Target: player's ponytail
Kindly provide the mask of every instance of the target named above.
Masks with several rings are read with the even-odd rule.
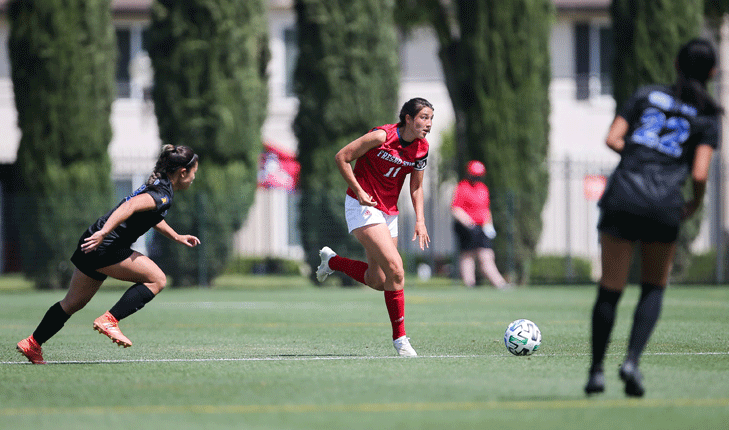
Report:
[[[198,162],[198,155],[190,148],[186,146],[175,146],[170,144],[166,144],[162,148],[154,169],[147,181],[147,185],[152,185],[156,180],[173,173],[179,169],[183,168],[190,169]]]
[[[716,64],[716,54],[711,44],[707,40],[697,38],[690,41],[681,48],[676,59],[677,79],[675,85],[675,95],[681,100],[695,106],[704,114],[718,114],[723,112],[723,108],[711,97],[706,88],[706,83],[710,79]]]

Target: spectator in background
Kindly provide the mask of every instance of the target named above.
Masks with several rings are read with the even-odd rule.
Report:
[[[498,289],[504,289],[510,286],[500,273],[495,263],[495,256],[492,246],[492,241],[496,235],[490,209],[490,200],[488,188],[480,179],[486,175],[484,163],[474,160],[467,163],[466,178],[460,181],[454,192],[451,208],[454,219],[454,228],[458,241],[460,275],[465,285],[470,288],[476,285],[476,264],[483,275]]]

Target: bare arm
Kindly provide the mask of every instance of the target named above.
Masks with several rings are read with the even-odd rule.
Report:
[[[173,228],[167,223],[163,220],[154,227],[155,230],[166,237],[174,241],[185,245],[189,247],[193,247],[199,245],[200,241],[197,237],[190,235],[181,235],[177,234]]]
[[[425,250],[425,247],[429,247],[430,240],[425,223],[424,208],[424,195],[423,186],[424,170],[414,170],[410,176],[410,190],[411,198],[416,218],[415,231],[412,241],[419,239],[419,245],[421,250]]]
[[[475,222],[471,218],[462,208],[458,207],[453,207],[451,211],[454,218],[461,224],[468,228],[471,228],[475,226]]]
[[[349,143],[338,152],[335,157],[335,161],[341,174],[349,186],[355,193],[360,204],[367,206],[375,206],[378,204],[362,188],[357,181],[352,168],[351,163],[362,156],[371,149],[383,144],[386,139],[386,132],[383,130],[374,130]]]
[[[693,198],[685,204],[683,211],[683,219],[687,218],[693,215],[698,208],[702,203],[706,188],[711,160],[713,153],[713,148],[708,145],[699,145],[696,149],[691,176],[693,184]]]
[[[152,210],[156,208],[156,204],[152,196],[146,192],[133,197],[122,204],[115,210],[112,213],[102,228],[84,240],[84,242],[81,246],[81,250],[86,253],[95,249],[103,242],[104,238],[126,220],[134,213]]]
[[[606,145],[611,149],[617,153],[621,153],[625,145],[625,141],[624,139],[629,129],[629,124],[627,120],[620,116],[616,116],[609,129],[606,139]]]

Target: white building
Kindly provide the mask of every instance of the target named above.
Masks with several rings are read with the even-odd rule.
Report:
[[[554,0],[558,13],[551,33],[552,82],[550,89],[551,105],[550,159],[551,175],[549,195],[543,214],[544,230],[538,247],[539,253],[583,256],[597,262],[598,255],[596,230],[597,210],[594,201],[586,199],[584,190],[592,176],[609,173],[619,158],[604,146],[604,137],[616,108],[611,93],[609,68],[611,32],[609,10],[610,0]],[[160,144],[153,108],[144,96],[144,87],[150,79],[149,63],[144,48],[151,0],[113,0],[112,5],[119,52],[119,66],[117,70],[118,94],[112,110],[113,138],[109,149],[113,167],[112,173],[119,195],[124,195],[143,182],[151,170]],[[295,36],[296,19],[292,0],[269,0],[269,22],[271,61],[268,66],[270,91],[268,113],[262,132],[263,141],[295,153],[297,144],[291,125],[299,104],[291,91],[292,74],[297,51]],[[401,37],[401,103],[412,97],[423,97],[434,103],[436,116],[429,139],[432,147],[431,157],[436,158],[442,132],[451,126],[454,116],[437,54],[437,41],[429,29],[421,27]],[[302,255],[295,220],[295,196],[284,191],[260,189],[244,227],[235,236],[236,249],[241,254],[299,259]],[[7,48],[9,30],[6,15],[7,0],[0,0],[0,167],[14,163],[20,135],[17,125]],[[433,254],[451,254],[453,247],[449,210],[451,185],[439,186],[432,180],[426,184],[426,208],[429,213]],[[402,203],[401,231],[412,231],[412,212],[408,201]],[[0,274],[7,265],[10,248],[0,240],[0,255]],[[697,241],[699,250],[710,246],[708,226]],[[2,206],[3,175],[0,169],[0,210]],[[571,168],[565,169],[567,158],[572,161]],[[402,240],[402,245],[407,249],[410,240]],[[429,168],[436,169],[437,163],[432,160]],[[4,229],[0,216],[0,233]],[[428,177],[434,179],[433,171]]]

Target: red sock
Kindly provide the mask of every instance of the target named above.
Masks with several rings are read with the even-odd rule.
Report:
[[[397,291],[384,291],[384,294],[386,305],[393,329],[393,340],[406,335],[404,324],[404,290],[399,290]]]
[[[364,276],[368,267],[367,263],[361,261],[349,259],[335,254],[328,262],[330,269],[342,272],[359,282],[365,284]]]

